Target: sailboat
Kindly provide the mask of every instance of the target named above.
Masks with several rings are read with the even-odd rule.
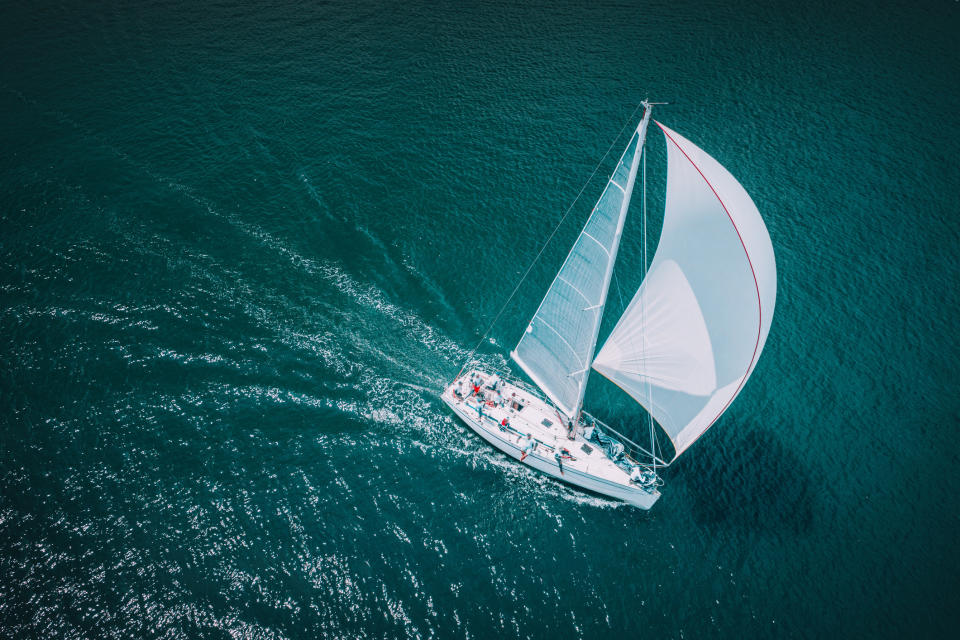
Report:
[[[533,384],[507,371],[497,371],[477,360],[469,361],[440,396],[461,420],[490,444],[515,459],[563,482],[649,510],[658,499],[663,482],[658,471],[673,462],[727,411],[753,372],[770,330],[776,295],[776,265],[770,236],[756,206],[742,185],[718,162],[686,138],[655,120],[665,138],[667,149],[666,196],[661,238],[640,286],[598,353],[596,345],[626,216],[642,159],[643,216],[643,263],[646,268],[646,136],[654,103],[643,101],[644,113],[589,217],[510,357]],[[586,412],[582,404],[591,369],[608,378],[646,410],[650,441],[641,445]],[[672,455],[664,456],[658,434],[665,434],[672,446]]]

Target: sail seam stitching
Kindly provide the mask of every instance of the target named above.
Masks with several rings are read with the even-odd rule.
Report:
[[[583,365],[583,362],[579,355],[574,348],[562,335],[562,334],[549,323],[541,318],[539,321],[556,334],[561,340],[571,351],[577,359],[579,364]]]
[[[606,254],[609,259],[610,253],[604,245],[597,239],[587,232],[583,230],[582,234],[597,243],[600,247]]]
[[[579,294],[589,305],[590,299],[578,288],[563,277],[558,275],[556,278],[566,284]]]

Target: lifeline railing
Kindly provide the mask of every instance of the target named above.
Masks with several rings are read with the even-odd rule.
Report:
[[[611,433],[624,447],[624,456],[635,466],[639,466],[652,471],[660,467],[665,467],[669,464],[644,447],[638,444],[586,411],[582,411],[582,415],[590,420],[595,429],[599,427],[609,438]],[[470,361],[462,368],[461,373],[468,372],[474,369],[490,372],[531,394],[556,410],[552,401],[537,387],[528,383],[515,375],[509,370],[504,371],[485,362],[476,359]],[[647,458],[653,462],[641,462],[637,458]]]

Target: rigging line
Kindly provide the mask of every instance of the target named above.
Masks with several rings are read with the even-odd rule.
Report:
[[[646,161],[646,144],[641,150],[642,170],[641,233],[642,265],[643,281],[648,273],[648,264],[647,233],[646,222],[647,218],[646,199],[646,181],[645,177]],[[653,403],[652,398],[652,387],[649,376],[645,374],[643,376],[647,384],[647,396],[648,406],[642,406],[647,416],[651,437],[650,451],[651,459],[650,466],[655,469],[659,466],[667,465],[657,465],[657,457],[662,460],[662,455],[658,456],[658,451],[661,451],[652,416]],[[643,283],[635,296],[639,304],[641,315],[641,324],[644,328],[641,332],[641,341],[640,356],[642,362],[646,354],[646,341],[645,296],[640,293]],[[618,294],[623,309],[623,300],[619,282],[614,274]],[[636,345],[633,337],[627,337],[630,347],[635,350]]]
[[[617,278],[615,272],[613,277],[616,287],[617,291],[620,302],[620,307],[619,314],[622,315],[625,310],[625,306],[623,301],[622,292],[620,287],[618,278]]]
[[[646,154],[644,153],[642,160],[642,188],[641,217],[642,223],[641,234],[642,254],[644,278],[647,274],[647,228],[646,191]],[[650,431],[650,448],[655,464],[656,445],[652,414],[653,403],[652,398],[652,391],[649,374],[647,377],[647,397],[651,406],[648,412],[648,419]],[[643,329],[641,336],[641,353],[645,355],[646,347],[646,306],[643,299],[645,296],[641,295],[641,322]]]
[[[642,159],[642,226],[642,254],[644,274],[645,279],[649,270],[648,259],[647,213],[646,200],[646,167],[647,153],[644,147]],[[652,460],[651,465],[656,468],[657,451],[658,445],[652,412],[653,407],[652,386],[649,374],[646,378],[647,386],[647,396],[651,409],[647,411],[650,431]],[[642,335],[642,352],[645,353],[646,347],[646,306],[643,299],[646,296],[641,296],[641,302],[642,324],[644,328]]]
[[[619,284],[619,282],[614,272],[614,281],[620,301],[620,313],[623,314],[626,308],[623,301],[622,291]],[[652,459],[651,466],[655,468],[656,466],[656,461],[657,453],[652,446],[650,452]],[[637,446],[638,448],[637,457],[640,457],[638,453],[642,451],[642,447]],[[647,411],[649,420],[650,416],[649,411]],[[646,263],[646,259],[644,255],[644,264]],[[645,153],[644,149],[643,153]],[[652,423],[651,428],[652,430]]]
[[[635,108],[595,167],[590,175],[583,185],[575,198],[567,208],[560,220],[541,247],[538,253],[530,264],[512,292],[489,325],[476,345],[468,355],[456,378],[460,376],[473,356],[483,343],[489,333],[516,294],[520,287],[551,241],[587,187],[614,146],[632,121],[643,103],[641,101]]]

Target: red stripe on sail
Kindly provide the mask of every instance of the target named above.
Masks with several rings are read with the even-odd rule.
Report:
[[[756,289],[758,305],[758,332],[752,357],[740,384],[731,398],[704,430],[704,432],[712,426],[726,410],[739,393],[746,381],[747,377],[756,360],[762,329],[762,308],[758,282],[751,258],[738,228],[724,202],[719,196],[711,183],[706,177],[698,166],[658,121],[654,121],[661,129],[666,137],[683,155],[698,172],[711,190],[724,210],[737,234],[746,255]]]

